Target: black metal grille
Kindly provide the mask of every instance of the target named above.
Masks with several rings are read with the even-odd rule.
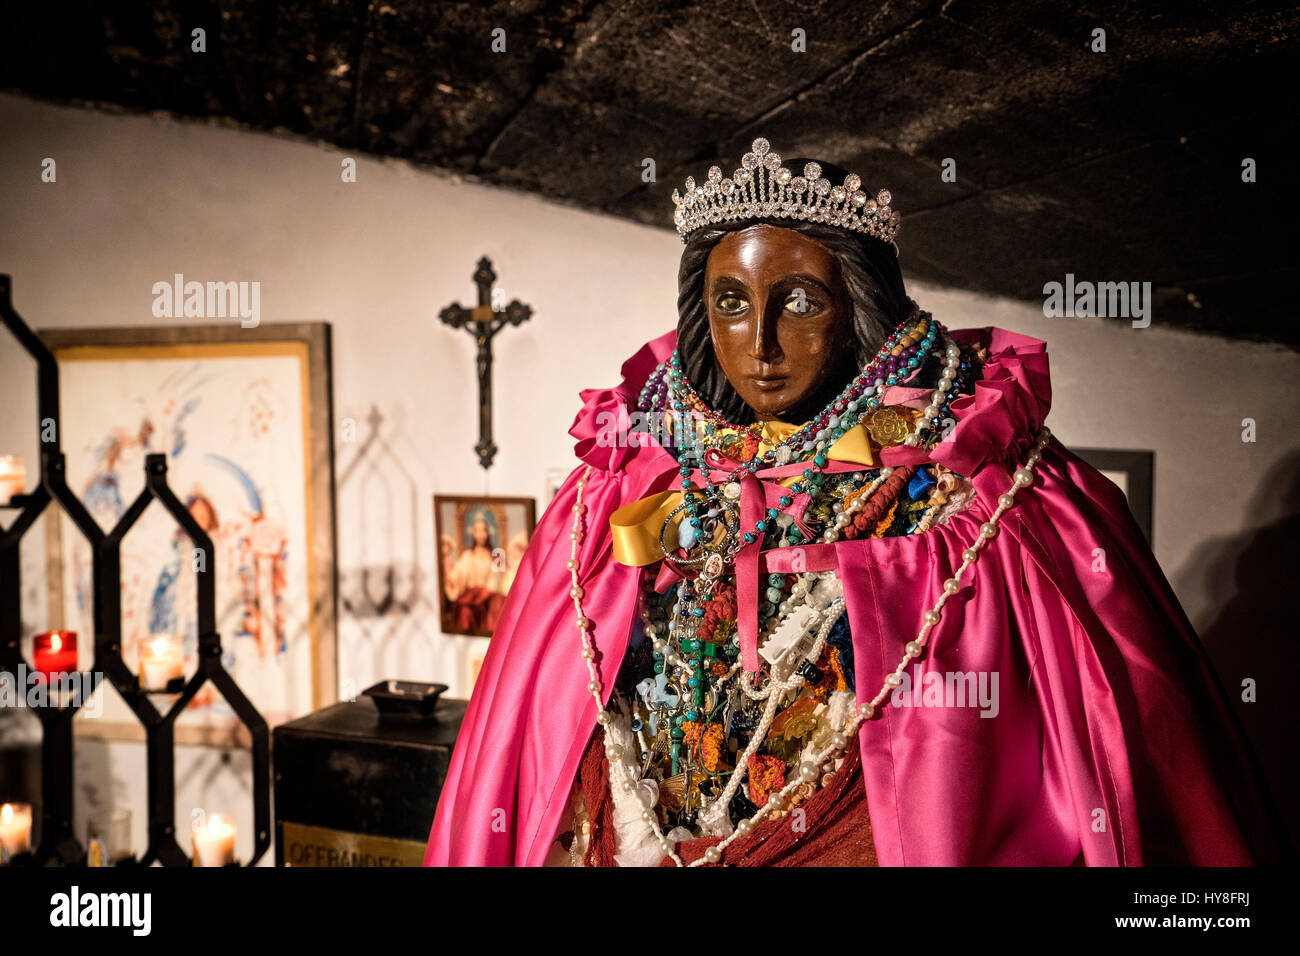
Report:
[[[254,812],[254,851],[247,865],[254,865],[270,846],[270,735],[267,723],[221,664],[222,645],[216,626],[216,563],[211,540],[167,484],[165,454],[146,456],[144,488],[110,531],[105,533],[66,483],[59,405],[59,369],[52,354],[12,307],[10,276],[0,274],[0,319],[37,364],[38,426],[41,435],[40,484],[29,494],[15,496],[10,503],[21,511],[11,526],[0,535],[0,669],[16,673],[23,662],[21,646],[20,540],[52,500],[57,502],[89,542],[93,556],[93,659],[87,679],[106,677],[138,719],[146,732],[147,766],[148,844],[138,863],[188,866],[192,862],[175,837],[174,727],[178,717],[203,684],[210,681],[231,706],[251,735]],[[204,558],[197,570],[198,668],[165,713],[154,705],[158,694],[143,691],[122,657],[120,548],[122,540],[149,505],[155,500],[174,518]],[[73,718],[82,701],[54,703],[36,709],[42,728],[41,836],[30,860],[36,864],[80,865],[85,862],[85,850],[73,833]]]

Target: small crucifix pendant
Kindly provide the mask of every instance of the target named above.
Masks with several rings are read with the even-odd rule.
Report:
[[[484,469],[490,469],[498,448],[492,438],[492,394],[491,390],[492,338],[507,324],[517,327],[532,316],[532,308],[515,299],[506,304],[493,302],[493,284],[497,277],[488,258],[484,255],[479,261],[473,277],[478,289],[478,305],[470,310],[456,302],[442,309],[439,315],[440,320],[453,328],[465,328],[478,344],[477,367],[479,386],[479,441],[475,448]]]

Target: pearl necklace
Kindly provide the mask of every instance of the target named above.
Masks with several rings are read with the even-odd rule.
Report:
[[[981,527],[977,538],[962,554],[963,562],[943,585],[943,590],[935,604],[922,615],[922,623],[916,638],[905,645],[903,657],[893,672],[887,675],[879,692],[870,701],[859,703],[853,716],[810,761],[801,764],[799,772],[750,817],[740,821],[733,832],[688,865],[676,851],[676,845],[665,837],[652,804],[647,804],[639,782],[639,765],[630,760],[621,745],[606,743],[611,789],[617,786],[642,800],[642,820],[650,826],[664,853],[680,867],[721,863],[726,847],[758,826],[765,817],[781,812],[797,787],[818,779],[824,766],[844,755],[863,722],[875,716],[884,700],[901,684],[906,668],[923,653],[931,630],[939,623],[944,604],[960,590],[962,575],[975,564],[985,544],[997,534],[997,522],[1015,503],[1015,493],[1033,483],[1033,471],[1050,439],[1050,430],[1044,425],[1024,466],[1014,472],[1012,487],[998,497],[998,507]],[[578,554],[583,537],[583,492],[593,467],[588,466],[576,484],[573,525],[570,534],[571,554],[566,566],[572,576],[570,594],[577,615],[576,624],[582,646],[581,653],[590,677],[588,688],[597,706],[597,723],[605,729],[615,717],[604,706],[604,690],[594,663],[595,649],[589,636],[592,621],[583,613]],[[763,723],[769,725],[776,701],[803,680],[797,673],[783,682],[773,682],[769,687],[769,700]],[[836,616],[828,612],[838,606],[832,602],[820,624],[815,648],[823,645]],[[739,785],[741,766],[740,761],[724,795]],[[751,745],[762,737],[757,732],[751,739]],[[714,805],[727,806],[719,800]]]

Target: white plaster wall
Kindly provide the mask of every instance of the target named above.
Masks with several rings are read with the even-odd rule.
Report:
[[[421,568],[413,612],[380,619],[341,614],[339,671],[357,689],[388,676],[445,681],[455,696],[466,694],[469,656],[483,642],[439,633],[431,498],[435,492],[529,495],[545,506],[546,471],[573,466],[570,426],[580,388],[615,383],[621,362],[643,342],[675,324],[676,235],[392,162],[357,155],[357,183],[340,182],[341,150],[216,126],[53,106],[0,95],[0,270],[13,276],[15,307],[34,328],[164,323],[151,315],[152,284],[179,271],[192,279],[260,281],[263,323],[326,320],[333,324],[335,421],[353,417],[363,438],[372,408],[381,413],[386,454],[352,471],[357,446],[337,444],[339,569],[346,592],[363,564]],[[912,283],[911,295],[949,326],[996,325],[1049,340],[1056,400],[1049,422],[1067,445],[1156,450],[1155,551],[1195,624],[1223,608],[1230,585],[1196,574],[1199,552],[1284,518],[1282,497],[1268,492],[1279,475],[1295,473],[1295,354],[1275,347],[1220,341],[1153,327],[1143,330],[1087,319],[1045,319],[1038,306]],[[454,299],[472,305],[474,265],[482,253],[492,257],[506,293],[534,306],[532,322],[503,332],[495,342],[497,466],[485,476],[471,449],[477,438],[472,342],[438,323],[437,310]],[[0,347],[0,452],[21,454],[34,474],[36,458],[34,371],[7,338]],[[131,803],[143,844],[143,748],[114,742],[79,757],[79,766],[107,768],[114,783],[81,777],[79,819],[94,802]],[[178,806],[209,806],[219,786],[246,794],[247,760],[235,757],[234,782],[217,785],[221,755],[196,749],[182,754]],[[24,618],[29,634],[46,624],[40,528],[24,540]],[[248,845],[252,811],[245,798],[234,808]],[[1242,418],[1258,421],[1258,443],[1242,444]],[[57,159],[58,183],[40,182],[44,157]]]

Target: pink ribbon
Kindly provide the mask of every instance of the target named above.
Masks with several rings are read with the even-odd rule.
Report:
[[[762,573],[796,573],[828,569],[836,566],[833,545],[812,543],[761,552],[763,534],[755,534],[755,541],[743,545],[735,557],[738,623],[742,667],[753,673],[759,669],[758,640],[758,612]],[[796,462],[754,472],[744,469],[733,479],[734,469],[691,472],[693,483],[707,480],[717,484],[736,479],[741,487],[739,511],[740,533],[751,532],[759,520],[765,520],[767,509],[774,508],[791,516],[805,536],[810,536],[810,529],[802,517],[810,498],[805,491],[793,496],[789,489],[777,483],[779,479],[801,474],[808,467],[806,462]],[[683,576],[667,561],[662,564],[654,589],[661,594]],[[863,470],[863,464],[833,461],[820,469],[824,473]],[[783,508],[779,502],[782,496],[792,496],[791,505]],[[716,460],[706,458],[711,466]]]

